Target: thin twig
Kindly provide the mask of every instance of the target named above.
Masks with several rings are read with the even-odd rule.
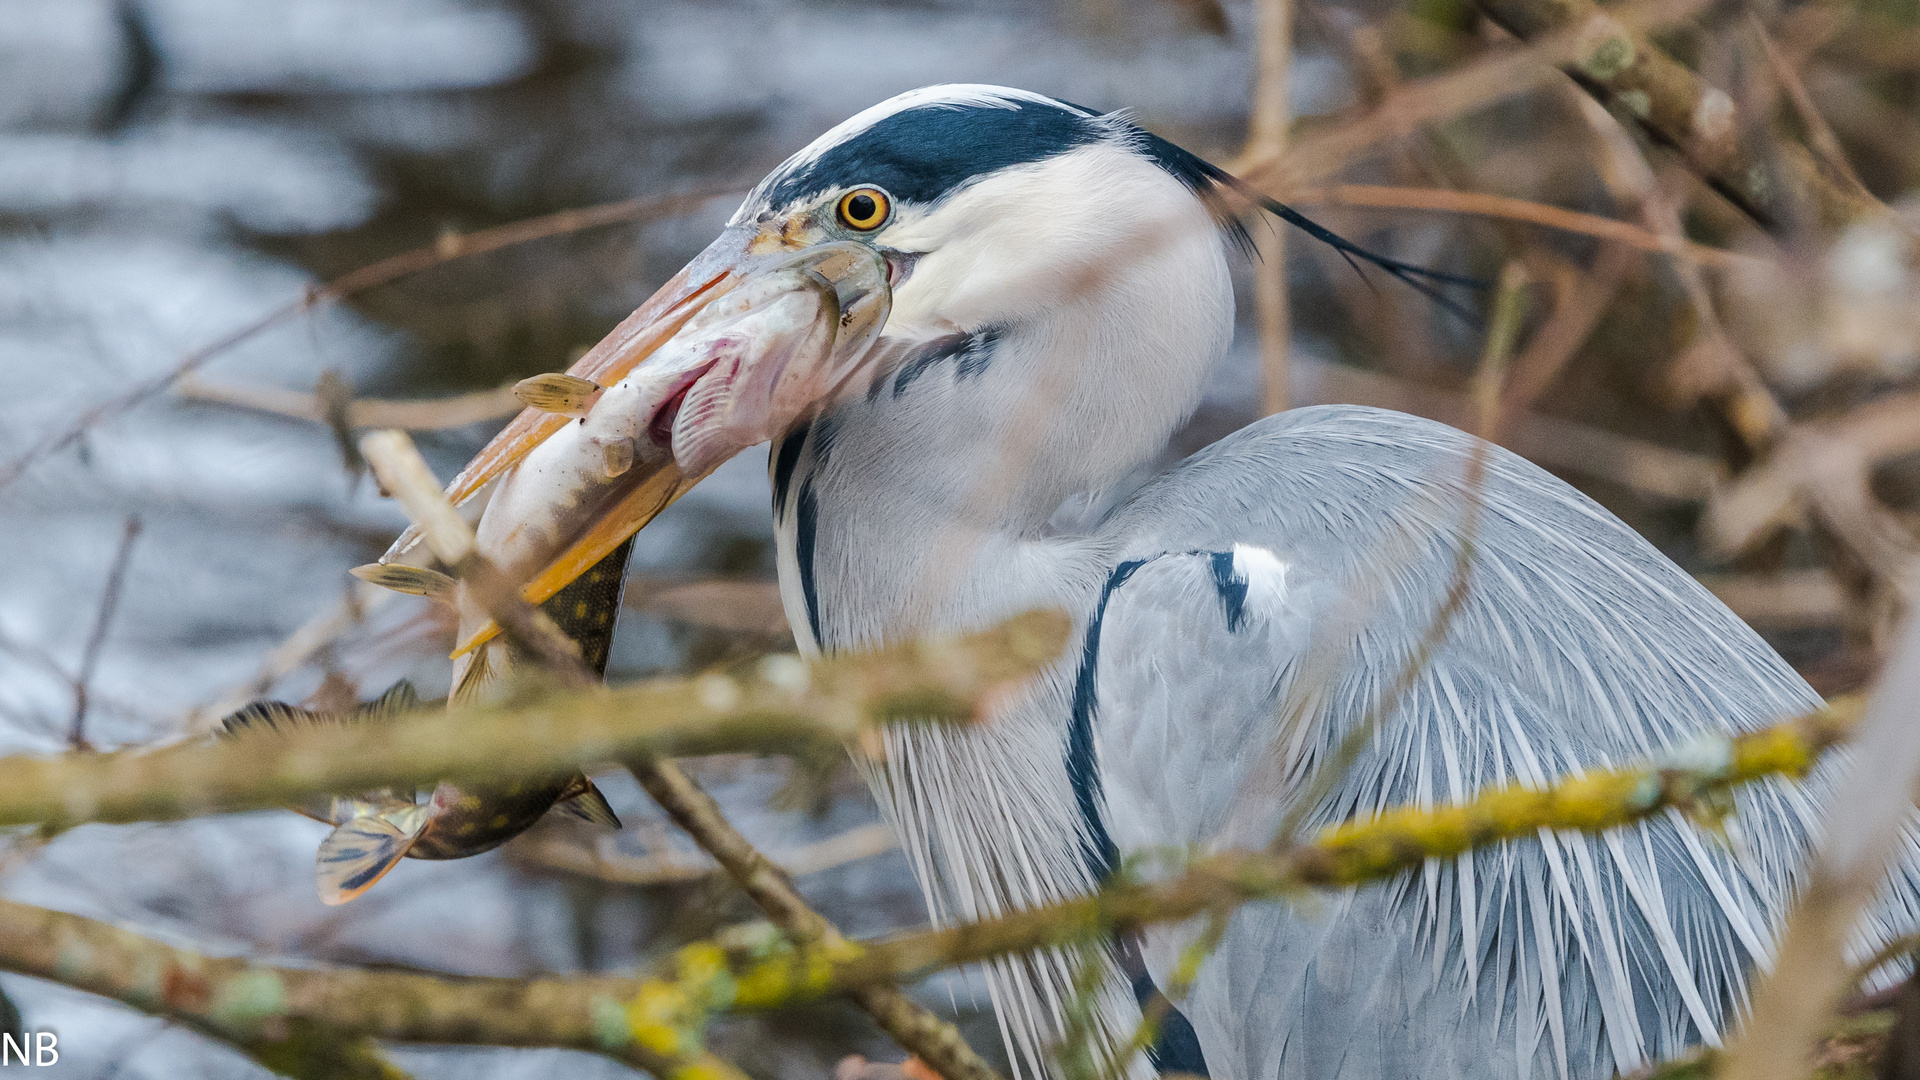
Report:
[[[1486,193],[1432,188],[1341,184],[1275,193],[1293,204],[1416,210],[1463,214],[1526,222],[1566,232],[1591,236],[1650,252],[1661,252],[1705,266],[1724,268],[1765,262],[1755,256],[1720,249],[1655,232],[1629,223],[1532,201]]]
[[[346,423],[353,428],[394,428],[417,431],[455,428],[516,414],[524,407],[510,386],[435,399],[409,400],[352,399],[346,410]],[[281,388],[208,381],[195,376],[181,379],[174,391],[182,399],[216,403],[317,422],[326,421],[324,406],[317,395]]]
[[[634,760],[629,766],[640,783],[674,820],[708,852],[798,948],[834,954],[853,948],[833,924],[801,898],[788,876],[749,843],[725,818],[717,803],[669,759],[654,758]],[[953,1026],[915,1003],[896,986],[874,983],[849,988],[847,994],[903,1047],[947,1080],[998,1080],[998,1074],[968,1045]]]
[[[1509,263],[1502,274],[1474,388],[1475,426],[1481,438],[1473,443],[1461,481],[1469,501],[1462,513],[1455,536],[1456,556],[1445,594],[1413,648],[1385,690],[1318,765],[1304,791],[1295,797],[1276,828],[1271,848],[1278,852],[1294,845],[1306,819],[1348,773],[1386,718],[1391,717],[1427,667],[1434,651],[1443,645],[1469,595],[1478,538],[1485,510],[1484,483],[1488,442],[1496,440],[1504,424],[1500,403],[1506,367],[1523,320],[1526,279],[1518,263]]]
[[[98,610],[76,675],[73,680],[75,705],[67,742],[73,750],[91,749],[85,734],[85,721],[89,705],[88,688],[93,676],[124,587],[126,573],[134,545],[143,527],[139,515],[130,515],[126,520],[106,582]]]
[[[712,860],[678,856],[668,851],[642,857],[620,854],[605,843],[590,847],[558,839],[519,843],[508,848],[508,857],[530,866],[627,886],[681,885],[705,880],[724,871]],[[768,855],[788,877],[802,877],[892,851],[898,846],[890,827],[874,824],[855,828],[821,841]]]
[[[1293,0],[1256,0],[1256,72],[1248,142],[1242,158],[1279,161],[1284,154],[1291,113],[1289,86],[1292,45]],[[1292,325],[1288,303],[1286,230],[1279,227],[1259,231],[1254,291],[1262,362],[1262,411],[1269,414],[1284,411],[1290,404],[1288,358]]]
[[[1831,128],[1814,103],[1793,62],[1781,52],[1756,11],[1748,10],[1749,25],[1760,42],[1772,73],[1784,91],[1807,132],[1808,141],[1822,162],[1840,183],[1847,185],[1857,197],[1868,200],[1874,199],[1862,182]]]

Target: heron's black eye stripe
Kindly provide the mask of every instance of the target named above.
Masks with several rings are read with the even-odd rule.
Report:
[[[843,224],[860,231],[869,231],[878,227],[885,222],[890,212],[890,198],[878,188],[864,187],[852,190],[842,197],[838,205],[838,215]]]

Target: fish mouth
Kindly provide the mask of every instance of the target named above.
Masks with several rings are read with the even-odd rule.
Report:
[[[648,436],[654,447],[671,452],[673,428],[686,402],[687,396],[697,382],[714,369],[715,361],[687,373],[664,401],[654,412],[647,426]]]
[[[870,247],[845,240],[767,254],[749,252],[750,231],[730,228],[559,380],[579,392],[564,410],[551,403],[523,412],[467,465],[446,491],[450,500],[483,506],[476,532],[480,550],[523,586],[520,594],[528,603],[542,603],[598,563],[729,458],[832,402],[862,369],[891,311],[891,284],[903,267]],[[492,621],[464,609],[456,659],[498,634]],[[410,528],[380,561],[421,564],[428,555]],[[585,465],[605,461],[604,477]]]

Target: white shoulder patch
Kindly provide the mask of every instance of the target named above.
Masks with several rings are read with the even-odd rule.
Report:
[[[1280,607],[1286,600],[1289,565],[1267,548],[1244,544],[1235,544],[1232,549],[1234,576],[1247,583],[1247,601],[1265,612]]]

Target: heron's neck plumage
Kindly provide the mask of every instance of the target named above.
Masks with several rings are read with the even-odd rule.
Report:
[[[1034,607],[1053,606],[1084,619],[1093,607],[1123,537],[1056,535],[1047,526],[1066,499],[1107,488],[1162,453],[1170,435],[1191,411],[1232,332],[1232,294],[1220,240],[1204,208],[1169,180],[1179,227],[1150,245],[1016,317],[902,335],[899,361],[884,378],[776,443],[772,463],[783,600],[803,649],[831,652],[915,636],[976,628]],[[866,765],[877,796],[898,829],[937,922],[977,918],[1079,894],[1096,884],[1082,855],[1084,822],[1065,763],[1067,721],[1078,648],[991,722],[963,732],[914,726],[889,731],[885,756]],[[1072,991],[1073,963],[1058,955],[1008,963],[994,977],[1002,1020],[1015,1055],[1037,1062]],[[1116,976],[1102,992],[1102,1010],[1122,1037],[1135,1007],[1126,980]],[[905,327],[913,329],[914,299],[907,297]]]

